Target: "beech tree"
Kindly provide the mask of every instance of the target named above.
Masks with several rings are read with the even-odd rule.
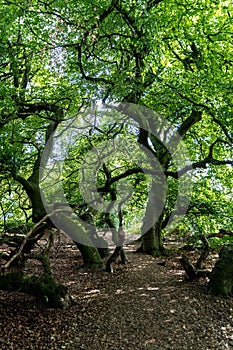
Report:
[[[142,251],[153,255],[164,253],[162,237],[171,216],[179,213],[175,199],[179,182],[187,173],[192,173],[195,185],[204,179],[216,179],[209,191],[212,197],[217,190],[224,193],[224,201],[230,206],[232,182],[232,97],[232,32],[231,3],[218,1],[201,3],[168,1],[120,1],[116,0],[96,2],[24,1],[20,3],[2,0],[1,32],[1,84],[0,88],[1,102],[1,176],[4,180],[4,186],[15,189],[15,183],[19,184],[24,197],[30,199],[32,211],[32,221],[37,222],[46,214],[39,186],[39,166],[43,166],[41,156],[45,146],[62,121],[69,119],[76,113],[82,111],[96,100],[109,104],[116,102],[130,103],[149,108],[163,116],[179,135],[189,151],[189,163],[177,169],[173,157],[179,146],[171,153],[153,132],[153,120],[146,120],[150,125],[149,131],[144,129],[144,119],[133,119],[138,132],[131,136],[160,163],[169,191],[159,219],[153,220],[156,213],[153,209],[153,183],[145,211],[144,224],[149,216],[154,223],[145,234],[142,224]],[[145,179],[141,178],[139,167],[131,164],[124,164],[124,171],[120,174],[144,185]],[[187,221],[198,207],[197,198],[198,190],[195,186]],[[112,188],[105,187],[109,179],[107,169],[100,180],[106,196],[110,196]],[[101,262],[94,247],[88,257],[94,256]],[[49,157],[49,153],[42,159],[45,164]],[[76,196],[78,200],[83,204],[83,198]],[[118,134],[125,138],[125,131]],[[109,138],[114,138],[114,129]],[[215,214],[215,222],[219,221]]]
[[[27,196],[28,200],[22,209],[31,213],[25,217],[29,220],[42,223],[33,234],[36,238],[24,246],[24,251],[29,252],[45,229],[52,225],[48,216],[43,222],[46,213],[39,185],[40,169],[47,160],[43,149],[59,124],[65,118],[65,113],[71,105],[71,97],[64,91],[68,86],[63,78],[59,79],[59,71],[50,67],[53,60],[49,47],[47,47],[31,33],[28,24],[30,14],[20,6],[8,4],[2,7],[5,11],[5,21],[2,27],[2,39],[1,43],[3,54],[2,60],[1,93],[2,97],[1,112],[1,134],[2,138],[1,167],[1,176],[9,190],[9,197],[11,197],[11,191],[15,192],[15,183],[20,184],[20,197]],[[98,252],[87,245],[87,247],[79,247],[84,257],[84,264],[103,265]],[[6,207],[2,205],[4,220],[11,215],[11,211],[6,214]],[[77,109],[83,104],[81,96],[79,100],[74,102]],[[76,100],[75,93],[73,99]],[[43,62],[39,61],[42,57]]]

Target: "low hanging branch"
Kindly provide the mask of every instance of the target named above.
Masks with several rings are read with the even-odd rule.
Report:
[[[36,297],[37,302],[46,307],[59,308],[69,307],[72,303],[72,299],[68,292],[67,288],[54,280],[50,264],[49,257],[44,253],[33,253],[25,254],[24,249],[27,243],[41,224],[47,221],[51,216],[60,212],[64,213],[64,209],[58,209],[44,216],[26,235],[15,253],[5,265],[3,265],[3,270],[0,274],[0,289],[10,291],[19,291]],[[23,257],[23,262],[30,259],[39,260],[43,268],[43,273],[41,276],[33,275],[28,275],[24,273],[21,266],[21,270],[6,271],[15,260]]]
[[[64,209],[57,209],[46,215],[36,224],[33,227],[25,236],[23,239],[21,244],[15,253],[9,260],[6,264],[1,267],[4,269],[5,269],[9,268],[12,263],[18,258],[22,255],[24,248],[29,239],[33,236],[34,232],[38,229],[39,226],[45,222],[53,215],[59,212],[64,212]]]
[[[207,237],[210,238],[215,238],[213,237],[222,238],[226,235],[233,236],[233,232],[228,230],[222,229],[220,229],[218,233],[209,234]]]
[[[210,146],[208,156],[201,160],[188,165],[181,169],[177,172],[169,171],[165,173],[165,175],[170,176],[177,179],[178,178],[184,175],[188,172],[194,169],[199,169],[203,168],[206,169],[208,164],[209,165],[214,165],[218,166],[225,165],[233,165],[233,160],[231,159],[219,160],[214,158],[213,155],[214,147],[219,143],[223,143],[229,146],[229,147],[233,147],[231,143],[220,138],[217,138]]]
[[[39,253],[35,254],[25,254],[24,258],[27,260],[32,259],[40,261],[42,265],[44,272],[45,275],[52,275],[51,267],[49,258],[44,254],[42,253]]]

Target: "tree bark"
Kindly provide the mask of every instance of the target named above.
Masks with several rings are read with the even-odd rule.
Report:
[[[222,296],[233,295],[233,245],[229,245],[222,248],[219,255],[219,259],[216,263],[214,268],[211,273],[209,282],[208,287],[208,293],[214,295],[218,295]]]
[[[91,240],[81,226],[80,226],[69,217],[65,213],[60,212],[59,214],[55,214],[56,216],[56,225],[63,231],[71,238],[72,238],[76,245],[80,251],[84,262],[83,266],[87,268],[100,268],[103,266],[103,262],[101,258],[97,248],[93,246],[93,244]]]
[[[183,255],[181,259],[180,258],[180,262],[185,271],[189,281],[191,282],[192,281],[199,278],[204,277],[209,277],[210,275],[210,271],[208,270],[203,270],[201,269],[199,270],[191,263],[186,255]]]
[[[204,249],[196,263],[196,268],[197,270],[201,270],[203,268],[203,264],[204,262],[207,258],[209,254],[210,248],[210,247],[209,243],[207,239],[204,235],[200,235],[202,236],[200,237],[203,243],[204,247]]]
[[[165,190],[164,185],[160,178],[152,180],[152,185],[150,190],[149,197],[147,204],[145,216],[143,220],[142,230],[142,252],[155,256],[160,255],[165,255],[165,250],[163,246],[162,235],[161,236],[163,218],[164,216],[164,212]]]
[[[191,263],[186,255],[183,255],[181,259],[180,258],[180,262],[185,271],[187,276],[188,276],[189,281],[192,281],[197,278],[197,275],[196,270],[192,263]]]
[[[41,195],[41,193],[39,185],[39,180],[34,182],[29,178],[28,180],[20,176],[16,175],[15,180],[19,182],[23,187],[27,194],[31,203],[32,211],[32,220],[35,224],[36,223],[42,219],[46,214],[46,212],[43,201]]]
[[[123,249],[122,246],[117,246],[114,250],[114,251],[107,261],[106,266],[106,272],[114,273],[113,272],[113,267],[112,265],[117,259],[119,257],[122,250]]]
[[[118,236],[115,242],[113,242],[117,245],[114,250],[114,251],[111,255],[107,261],[106,266],[106,271],[112,273],[113,273],[113,269],[112,264],[116,261],[119,256],[121,257],[121,263],[125,265],[129,262],[128,261],[126,253],[123,246],[125,239],[125,235],[123,230],[121,227],[118,229],[117,236]]]
[[[142,252],[150,255],[155,256],[166,255],[166,250],[163,245],[162,234],[162,223],[163,215],[160,215],[159,219],[157,220],[147,232],[142,235]]]
[[[95,246],[97,248],[101,258],[105,258],[105,257],[109,256],[109,251],[108,244],[103,237],[100,237],[97,232],[95,225],[94,220],[90,212],[89,211],[84,214],[80,216],[80,219],[84,221],[85,230],[88,232],[88,235],[94,247]]]

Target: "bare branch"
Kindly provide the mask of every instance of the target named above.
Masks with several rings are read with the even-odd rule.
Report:
[[[178,170],[177,175],[173,176],[177,178],[183,175],[189,171],[193,169],[202,168],[207,168],[208,163],[209,164],[221,166],[222,165],[233,165],[233,160],[227,159],[229,160],[219,160],[212,158],[207,157],[207,158],[204,159],[198,162],[196,162],[185,167],[179,171]],[[175,172],[174,174],[176,174]],[[170,175],[172,176],[171,174]]]
[[[192,110],[191,114],[182,124],[178,129],[177,131],[180,136],[183,137],[190,129],[193,125],[200,121],[201,121],[202,117],[202,112],[200,111]]]
[[[142,173],[144,172],[142,168],[137,167],[137,168],[128,169],[123,173],[111,178],[108,178],[105,185],[101,187],[98,187],[97,190],[99,192],[106,192],[106,189],[108,192],[109,187],[114,183],[129,176],[135,174]]]
[[[207,158],[209,158],[213,159],[213,152],[214,148],[217,143],[223,143],[229,145],[229,142],[226,141],[220,138],[217,138],[211,145],[209,150],[209,154],[208,154]]]
[[[225,125],[214,116],[212,112],[211,115],[211,116],[213,120],[216,124],[220,126],[228,140],[233,144],[233,139],[227,129]]]

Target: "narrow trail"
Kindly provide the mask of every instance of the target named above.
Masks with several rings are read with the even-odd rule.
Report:
[[[179,254],[163,259],[165,266],[157,265],[162,259],[140,254],[135,254],[133,246],[128,245],[128,256],[131,262],[126,267],[115,263],[113,275],[100,271],[89,271],[78,268],[81,264],[81,259],[73,244],[65,242],[53,255],[52,259],[55,276],[61,282],[67,285],[75,303],[71,308],[63,310],[43,309],[38,309],[33,298],[18,292],[10,293],[0,291],[1,328],[0,339],[0,348],[4,350],[52,349],[85,350],[138,350],[142,349],[197,350],[214,350],[233,349],[233,298],[221,298],[212,297],[206,294],[206,280],[190,283],[184,282],[184,273],[179,265]]]

